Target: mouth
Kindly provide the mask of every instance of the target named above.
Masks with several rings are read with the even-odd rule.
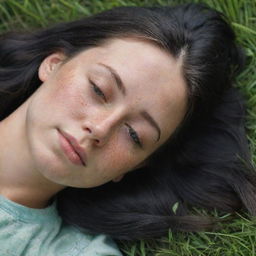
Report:
[[[68,158],[71,162],[77,165],[81,165],[86,166],[86,157],[84,149],[80,146],[75,138],[71,135],[63,131],[61,131],[58,129],[60,144],[62,149]]]

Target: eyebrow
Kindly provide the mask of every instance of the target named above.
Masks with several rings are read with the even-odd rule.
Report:
[[[126,94],[126,89],[121,79],[121,78],[114,68],[111,67],[103,63],[96,63],[104,67],[109,71],[111,75],[114,79],[118,88],[125,97]],[[140,113],[143,118],[152,126],[157,130],[158,136],[157,141],[159,141],[161,136],[161,130],[158,124],[157,123],[150,114],[146,111],[143,111]]]
[[[161,136],[161,130],[157,123],[148,112],[144,111],[142,111],[141,114],[151,125],[152,126],[156,129],[158,133],[158,137],[157,141],[159,141]]]

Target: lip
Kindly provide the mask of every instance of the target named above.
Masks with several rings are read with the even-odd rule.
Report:
[[[60,137],[60,143],[63,150],[66,154],[71,162],[75,163],[74,164],[86,166],[86,155],[84,149],[80,146],[75,138],[71,135],[63,131],[60,131],[58,128],[58,130]]]

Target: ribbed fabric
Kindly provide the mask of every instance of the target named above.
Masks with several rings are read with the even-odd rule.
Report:
[[[0,195],[0,255],[3,256],[122,256],[122,255],[113,240],[109,237],[102,234],[94,236],[81,231],[72,226],[65,224],[57,213],[55,200],[51,205],[43,209],[37,209],[31,208],[15,203]]]

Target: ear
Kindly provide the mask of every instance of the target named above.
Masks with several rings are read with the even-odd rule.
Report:
[[[54,53],[45,58],[41,63],[39,67],[38,74],[39,79],[43,82],[44,82],[49,79],[49,77],[53,74],[63,61],[66,58],[64,54],[60,52],[56,52],[58,53]]]
[[[139,169],[146,166],[147,164],[147,160],[144,160],[144,161],[137,165],[133,170]]]
[[[144,161],[137,165],[132,171],[137,170],[135,169],[139,169],[147,165],[147,161],[145,159]],[[111,180],[114,182],[118,182],[121,181],[124,176],[124,175],[125,174],[121,175]]]
[[[113,182],[117,182],[121,181],[124,176],[125,175],[121,175],[117,177],[112,180]]]

